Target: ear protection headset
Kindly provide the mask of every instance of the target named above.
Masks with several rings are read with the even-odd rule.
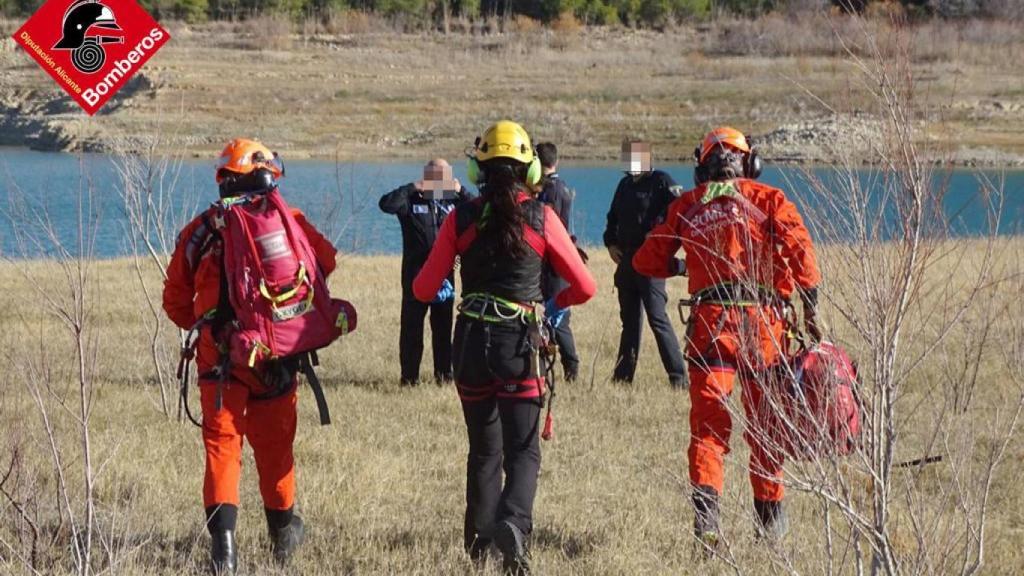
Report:
[[[742,163],[743,177],[750,179],[755,179],[759,178],[763,170],[763,163],[756,147],[752,147],[749,153],[743,154]],[[694,182],[698,186],[710,180],[710,175],[706,164],[702,164],[700,161],[702,151],[700,145],[694,149],[694,156],[696,163],[694,174]]]
[[[756,147],[752,147],[750,152],[743,157],[743,168],[745,177],[751,179],[758,179],[762,173],[763,168],[763,164]]]
[[[473,153],[468,153],[467,168],[467,172],[468,178],[476,185],[487,183],[487,175],[486,171],[475,156],[474,152],[486,153],[489,145],[478,136],[474,142]],[[527,165],[526,178],[526,184],[532,187],[538,185],[542,178],[543,172],[541,164],[536,152],[524,144],[520,145],[520,153],[524,155],[529,152],[533,157]]]

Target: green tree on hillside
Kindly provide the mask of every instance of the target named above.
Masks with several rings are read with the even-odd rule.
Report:
[[[755,17],[775,10],[784,4],[784,0],[711,0],[712,5],[711,10],[729,13],[751,17]]]
[[[174,18],[184,20],[191,23],[206,20],[208,15],[209,5],[208,0],[174,0],[171,7],[171,11]]]

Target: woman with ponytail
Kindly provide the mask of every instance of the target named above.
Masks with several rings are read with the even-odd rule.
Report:
[[[552,210],[530,196],[529,189],[540,181],[541,167],[526,131],[516,123],[502,120],[488,129],[477,141],[469,160],[469,176],[480,188],[480,197],[455,209],[444,222],[428,259],[413,284],[414,295],[421,301],[430,301],[453,268],[457,257],[461,258],[462,295],[453,343],[454,375],[464,414],[469,441],[465,523],[465,548],[475,561],[483,561],[492,543],[502,552],[505,574],[529,574],[525,542],[532,530],[532,511],[540,465],[539,422],[545,386],[539,359],[542,314],[535,305],[542,301],[541,274],[546,261],[569,286],[545,303],[543,314],[555,326],[567,307],[587,302],[597,289],[560,219]]]

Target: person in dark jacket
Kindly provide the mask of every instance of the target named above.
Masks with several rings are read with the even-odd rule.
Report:
[[[477,139],[470,160],[470,178],[482,188],[480,198],[460,205],[444,223],[428,259],[412,286],[419,300],[428,302],[452,271],[457,257],[461,258],[462,299],[455,331],[455,374],[468,434],[466,501],[464,532],[466,550],[475,561],[485,562],[489,546],[494,543],[503,555],[504,573],[518,576],[530,573],[525,541],[533,529],[533,509],[541,460],[539,420],[546,383],[538,361],[542,321],[536,303],[544,301],[544,322],[557,326],[568,307],[584,303],[593,296],[597,288],[562,223],[552,209],[531,197],[531,189],[541,180],[541,168],[525,129],[510,121],[500,121]],[[543,264],[549,263],[568,286],[545,302],[541,287]]]
[[[688,387],[687,371],[681,350],[666,309],[668,299],[665,280],[646,277],[633,270],[632,259],[653,227],[663,221],[669,204],[679,196],[682,190],[667,173],[651,169],[651,148],[649,142],[625,141],[622,150],[623,159],[627,164],[627,174],[618,184],[608,214],[603,240],[616,267],[615,276],[622,326],[619,348],[613,378],[619,381],[632,382],[638,361],[644,313],[655,336],[662,363],[674,388]]]
[[[542,142],[535,147],[543,170],[542,188],[537,198],[543,203],[549,205],[558,216],[575,244],[576,240],[573,235],[572,212],[575,193],[558,174],[558,153],[556,145],[550,142]],[[571,310],[567,310],[563,319],[555,329],[554,336],[563,368],[565,380],[571,382],[577,379],[580,363],[570,322]],[[565,288],[565,283],[549,265],[544,268],[543,289],[545,300],[552,297]],[[585,253],[580,251],[581,257],[586,261]]]
[[[399,344],[401,383],[410,386],[418,384],[423,349],[424,321],[429,310],[433,352],[435,381],[439,384],[452,380],[452,352],[451,345],[454,299],[454,276],[450,274],[432,302],[422,303],[412,293],[412,283],[426,260],[444,220],[455,206],[469,197],[468,191],[453,177],[450,165],[443,159],[433,159],[424,166],[424,179],[403,186],[386,194],[380,199],[379,206],[383,212],[396,215],[400,223],[403,237],[402,284],[403,290]]]

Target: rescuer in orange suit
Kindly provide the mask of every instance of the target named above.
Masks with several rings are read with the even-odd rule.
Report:
[[[760,162],[744,135],[733,128],[719,128],[709,133],[696,151],[696,188],[685,193],[670,205],[665,222],[654,228],[632,261],[639,274],[661,278],[687,274],[692,307],[687,325],[687,357],[691,388],[689,467],[695,513],[695,536],[710,551],[720,541],[718,500],[723,488],[723,457],[728,453],[732,422],[726,402],[738,374],[743,387],[742,400],[750,428],[769,416],[762,389],[774,366],[783,360],[784,308],[795,291],[802,297],[806,330],[817,341],[821,336],[816,319],[817,286],[820,279],[811,238],[794,204],[788,200],[782,190],[754,181],[760,172]],[[780,539],[788,527],[783,508],[782,452],[762,440],[763,435],[747,432],[746,439],[751,448],[749,472],[761,537]],[[684,261],[674,256],[682,248]]]
[[[215,337],[218,328],[215,314],[213,321],[201,323],[196,354],[203,419],[202,432],[206,455],[203,495],[208,529],[212,536],[211,565],[214,574],[232,574],[238,565],[234,534],[237,516],[243,437],[252,445],[275,560],[285,563],[302,541],[304,531],[301,518],[294,513],[295,483],[293,444],[296,428],[296,381],[293,370],[286,375],[291,381],[269,391],[264,381],[245,366],[232,366],[225,383],[219,387],[217,370],[222,358]],[[181,232],[168,267],[163,296],[163,307],[172,321],[183,330],[190,330],[214,309],[230,307],[226,295],[221,294],[222,246],[213,221],[215,212],[211,207],[193,220]],[[283,167],[275,154],[257,141],[237,139],[229,143],[220,156],[216,176],[221,198],[270,191],[283,175]],[[295,209],[295,217],[309,239],[323,274],[334,271],[336,249]],[[218,410],[218,386],[221,405]]]

